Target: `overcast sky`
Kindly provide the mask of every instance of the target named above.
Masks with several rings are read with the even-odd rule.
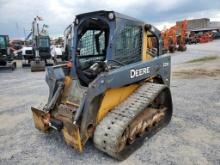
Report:
[[[169,26],[173,23],[178,20],[198,18],[207,17],[214,21],[220,21],[220,0],[0,0],[0,34],[9,34],[12,38],[19,37],[24,37],[24,31],[28,32],[31,27],[31,23],[33,19],[36,15],[40,16],[44,18],[44,23],[49,24],[49,33],[52,35],[62,35],[65,28],[68,25],[74,20],[74,15],[81,13],[93,11],[98,10],[112,10],[138,18],[147,22],[155,25],[161,29],[165,25]]]

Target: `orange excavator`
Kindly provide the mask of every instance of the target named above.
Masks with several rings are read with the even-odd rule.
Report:
[[[179,31],[180,35],[178,35],[177,40],[178,47],[177,50],[180,51],[186,51],[187,47],[186,49],[186,45],[187,29],[187,21],[185,20],[180,23],[181,24],[176,25],[177,27],[177,31]]]
[[[181,22],[181,23],[171,27],[172,28],[167,29],[160,34],[162,34],[163,42],[163,48],[164,52],[168,52],[173,53],[177,50],[180,51],[185,51],[186,49],[186,43],[187,27],[187,21],[185,20]]]
[[[163,42],[163,51],[166,52],[174,53],[176,49],[176,26],[172,26],[172,27],[166,30],[161,33],[162,34]]]
[[[198,35],[197,36],[198,43],[206,43],[212,41],[214,37],[213,38],[213,33],[211,32],[203,32],[202,34]]]

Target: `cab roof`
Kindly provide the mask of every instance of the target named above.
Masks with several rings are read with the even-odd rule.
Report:
[[[142,24],[144,24],[144,22],[135,18],[129,16],[113,11],[100,10],[98,11],[90,12],[77,15],[76,14],[76,18],[80,19],[81,18],[91,16],[91,17],[99,15],[100,16],[105,16],[107,17],[109,13],[113,13],[116,19],[117,18],[124,19],[133,21],[138,22]]]

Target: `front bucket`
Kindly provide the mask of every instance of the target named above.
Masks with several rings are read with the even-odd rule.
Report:
[[[49,123],[47,122],[50,118],[50,114],[45,112],[42,110],[32,107],[31,108],[33,116],[34,123],[36,128],[43,132],[45,132],[45,133],[49,131],[49,125],[44,123]]]
[[[45,71],[45,62],[43,61],[31,61],[31,72]]]
[[[65,142],[73,147],[79,152],[82,152],[82,147],[80,135],[79,128],[76,124],[65,122],[64,126],[62,130],[62,131],[64,138]]]

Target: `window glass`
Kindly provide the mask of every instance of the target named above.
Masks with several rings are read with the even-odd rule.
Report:
[[[40,38],[39,41],[39,47],[43,47],[46,48],[50,46],[49,43],[49,39],[47,38]]]
[[[5,39],[4,37],[0,36],[0,49],[2,49],[6,48],[6,44]]]
[[[116,59],[120,57],[120,60],[122,60],[126,58],[131,57],[129,62],[129,59],[126,59],[127,63],[131,62],[133,59],[133,61],[137,61],[141,59],[141,52],[142,34],[142,30],[140,26],[130,25],[126,25],[126,27],[121,30],[117,32],[116,36],[115,49],[115,53]]]
[[[84,34],[80,39],[78,46],[78,50],[80,50],[80,56],[93,55],[97,55],[104,54],[105,46],[105,32],[100,30],[87,30]]]

